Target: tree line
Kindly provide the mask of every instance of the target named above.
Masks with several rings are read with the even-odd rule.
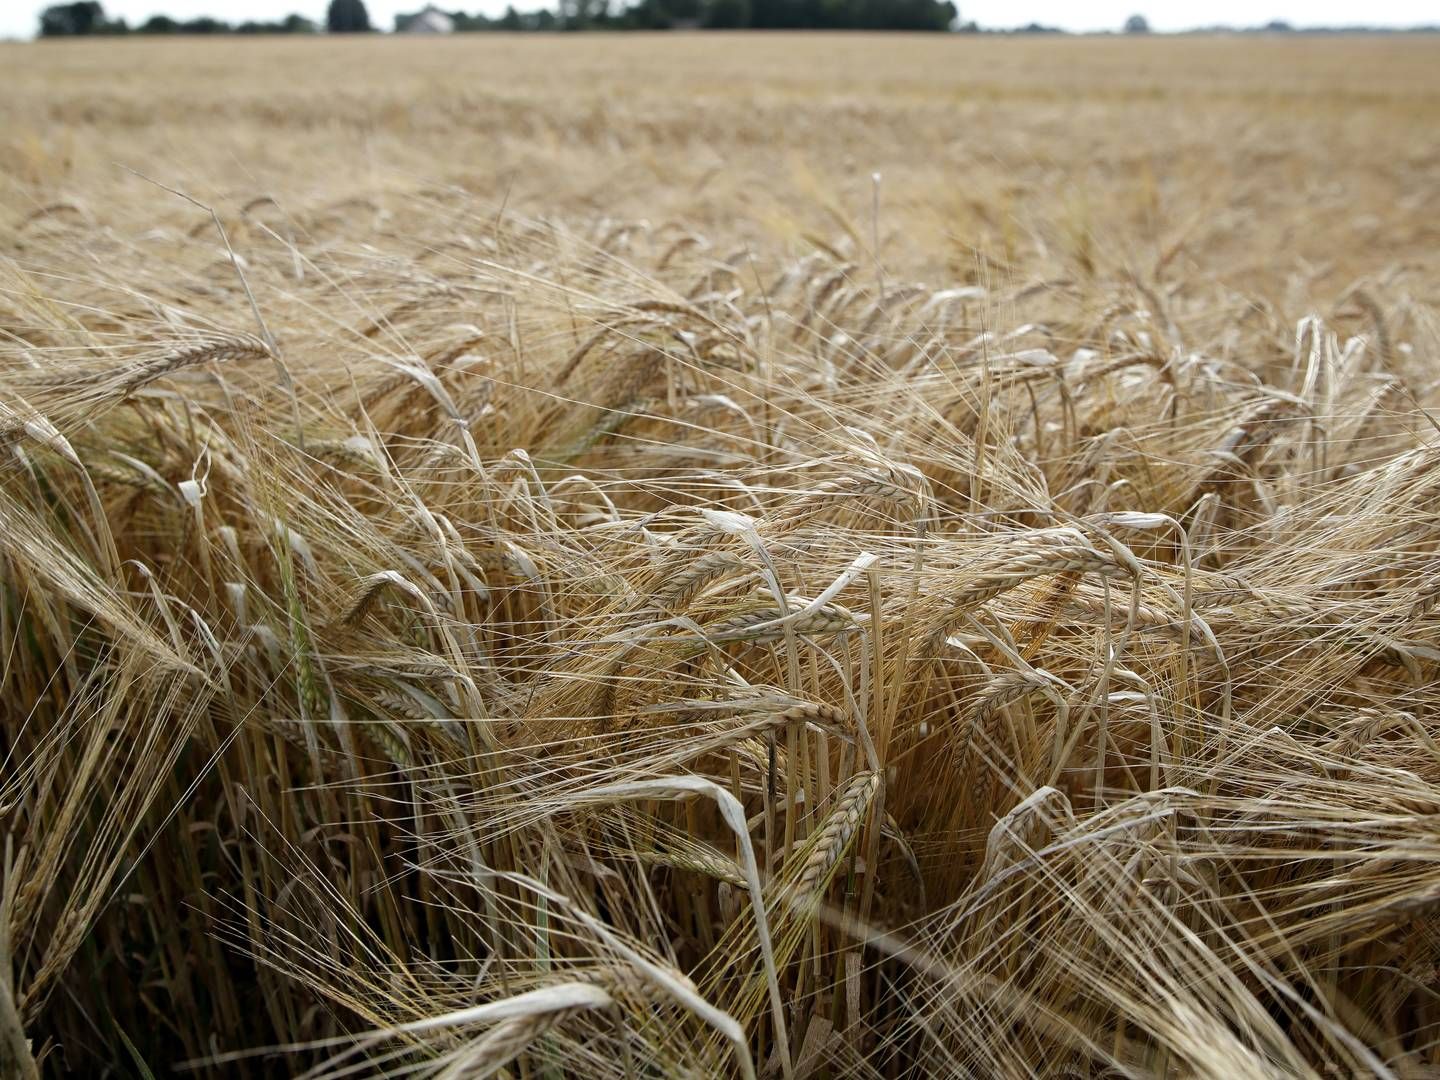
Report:
[[[445,10],[456,32],[664,29],[682,27],[738,29],[859,29],[939,31],[975,28],[960,26],[958,12],[951,0],[636,0],[611,4],[611,0],[558,0],[558,7],[521,11],[512,6],[496,17]],[[228,22],[211,16],[182,20],[159,14],[131,27],[124,18],[109,18],[98,0],[82,0],[50,6],[40,14],[40,37],[145,34],[294,34],[364,32],[375,31],[363,0],[331,0],[323,25],[295,13],[277,21]],[[395,18],[397,32],[428,8]]]
[[[132,34],[311,34],[320,31],[320,26],[312,20],[296,14],[274,21],[249,20],[236,23],[206,16],[182,21],[159,13],[132,27],[124,18],[109,18],[98,0],[81,0],[77,2],[54,5],[43,10],[39,18],[40,37],[113,36]]]
[[[630,0],[557,0],[558,6],[522,12],[511,6],[496,18],[459,10],[443,12],[456,32],[540,32],[570,30],[647,30],[681,28],[747,29],[848,29],[982,32],[974,22],[963,23],[951,0]],[[364,0],[330,0],[324,26],[296,13],[279,20],[230,23],[210,16],[181,21],[159,13],[132,27],[122,18],[110,19],[98,0],[81,0],[47,7],[40,16],[40,37],[143,34],[311,34],[324,30],[333,33],[361,33],[374,31]],[[1247,30],[1216,25],[1195,31],[1200,33],[1249,32],[1276,33],[1303,32],[1279,20]],[[1122,26],[1125,33],[1144,34],[1150,30],[1145,17],[1135,14]],[[440,9],[429,7],[395,18],[395,30],[401,31],[427,11]],[[1010,33],[1062,33],[1059,29],[1032,23]],[[1307,33],[1338,33],[1340,28],[1306,28]],[[1434,32],[1440,27],[1430,25],[1411,28],[1412,32]],[[1351,27],[1349,31],[1388,32],[1366,27]]]
[[[447,11],[457,30],[590,29],[666,29],[680,27],[724,29],[854,29],[940,31],[959,28],[959,12],[950,0],[637,0],[627,5],[613,6],[605,0],[560,0],[557,11],[522,14],[511,8],[497,18]],[[397,28],[402,28],[411,16],[397,17]]]

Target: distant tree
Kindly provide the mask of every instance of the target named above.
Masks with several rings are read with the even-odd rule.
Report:
[[[180,32],[180,24],[173,18],[163,15],[153,15],[138,27],[136,32],[142,34],[173,34]]]
[[[102,5],[94,0],[56,5],[47,8],[40,14],[40,37],[88,35],[100,31],[106,21]]]
[[[497,22],[482,14],[471,15],[459,10],[450,13],[456,32],[470,32],[491,30],[497,26]]]
[[[233,33],[252,35],[277,35],[295,33],[313,33],[316,27],[310,20],[298,15],[292,15],[281,21],[264,21],[248,20],[233,27]]]
[[[581,30],[590,28],[599,22],[603,22],[608,14],[608,0],[558,0],[558,18],[562,28],[569,30]]]
[[[232,32],[230,25],[225,21],[206,16],[203,16],[180,24],[180,32],[187,34],[220,34]]]
[[[701,0],[663,0],[660,6],[665,14],[663,23],[667,28],[679,25],[689,27],[697,25],[702,21],[702,7]]]
[[[1129,17],[1124,24],[1124,32],[1128,34],[1146,34],[1150,32],[1150,27],[1148,21],[1144,15],[1137,14]]]
[[[804,6],[801,0],[752,0],[752,27],[764,29],[789,29],[802,27],[804,23]]]
[[[710,0],[703,7],[702,23],[706,28],[725,29],[738,29],[749,25],[751,14],[750,0]]]
[[[368,13],[363,0],[331,0],[327,14],[327,29],[332,33],[355,33],[368,32],[372,29]]]
[[[1265,25],[1264,31],[1274,33],[1283,33],[1290,32],[1294,29],[1289,22],[1282,20],[1273,20]]]
[[[521,16],[513,6],[507,6],[505,12],[499,21],[500,29],[507,31],[518,31],[524,28]]]

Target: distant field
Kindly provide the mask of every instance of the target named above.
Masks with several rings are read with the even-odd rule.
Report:
[[[767,254],[848,229],[871,235],[871,173],[882,172],[881,229],[886,263],[940,279],[973,277],[976,251],[1018,275],[1068,273],[1088,258],[1103,272],[1142,267],[1175,245],[1185,272],[1275,281],[1296,272],[1328,274],[1321,287],[1413,259],[1436,275],[1438,225],[1433,203],[1440,152],[1440,38],[982,40],[850,35],[634,35],[601,38],[461,37],[444,40],[140,42],[4,47],[3,201],[12,216],[70,195],[99,215],[174,215],[179,209],[111,165],[130,165],[226,205],[263,193],[311,203],[455,185],[478,201],[581,222],[603,216],[701,227],[719,244],[748,240]]]
[[[833,35],[610,35],[0,44],[0,1076],[168,1074],[458,1077],[1437,1076],[1440,1053],[1440,36],[1057,39]]]

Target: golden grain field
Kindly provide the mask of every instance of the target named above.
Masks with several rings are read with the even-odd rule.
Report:
[[[0,1075],[571,1077],[1437,1077],[1440,1057],[1440,37],[1032,38],[637,34],[606,36],[124,41],[0,46]]]

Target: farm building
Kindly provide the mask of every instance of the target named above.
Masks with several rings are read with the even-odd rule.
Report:
[[[415,34],[448,34],[454,31],[454,21],[450,16],[432,6],[426,8],[407,21],[400,28],[400,32]]]

